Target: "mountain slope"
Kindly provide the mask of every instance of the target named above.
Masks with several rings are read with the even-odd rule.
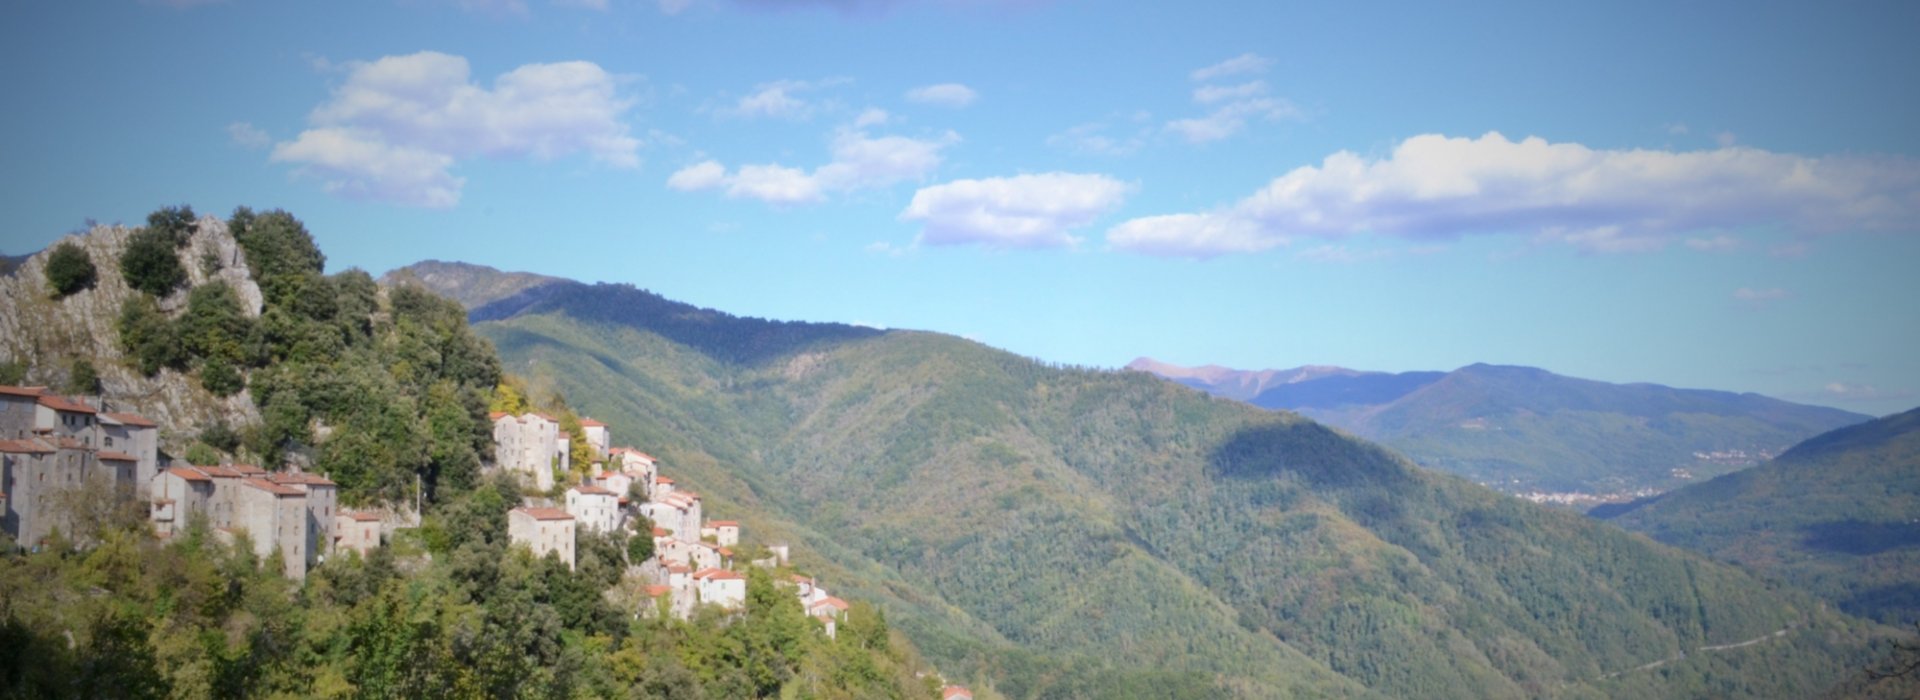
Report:
[[[1270,387],[1247,401],[1266,408],[1292,410],[1391,446],[1422,464],[1510,492],[1553,491],[1600,495],[1665,490],[1755,464],[1805,438],[1869,418],[1836,409],[1794,404],[1753,394],[1671,388],[1652,384],[1614,384],[1566,377],[1535,368],[1475,364],[1449,372],[1380,373],[1345,371]],[[1155,372],[1184,383],[1180,373]],[[1231,394],[1205,385],[1206,390],[1226,397]]]
[[[630,287],[559,284],[513,311],[477,309],[506,366],[554,381],[575,405],[613,424],[617,441],[647,445],[720,509],[741,513],[754,531],[791,539],[802,567],[888,609],[889,618],[945,670],[982,677],[1014,697],[1334,696],[1489,697],[1795,696],[1814,693],[1860,661],[1869,631],[1798,594],[1770,590],[1738,571],[1563,512],[1548,511],[1412,465],[1387,451],[1294,416],[1219,400],[1136,373],[1057,369],[947,335],[741,319],[672,302]]]
[[[1827,433],[1798,445],[1767,464],[1639,502],[1609,514],[1616,523],[1666,542],[1702,551],[1819,593],[1849,612],[1890,622],[1920,622],[1920,408]]]

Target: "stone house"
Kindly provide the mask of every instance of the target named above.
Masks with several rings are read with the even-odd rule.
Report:
[[[133,413],[117,412],[103,412],[98,415],[102,435],[101,446],[102,450],[113,450],[134,456],[136,464],[132,483],[136,490],[145,489],[159,471],[158,426],[152,421]]]
[[[40,387],[21,387],[0,385],[0,440],[17,440],[32,437],[37,422],[38,398],[45,390]]]
[[[92,449],[99,446],[96,438],[98,410],[81,401],[48,393],[38,396],[36,409],[35,432],[73,439],[80,443],[82,449]]]
[[[261,478],[244,478],[239,481],[232,498],[233,518],[228,529],[247,532],[256,554],[265,558],[278,549],[286,575],[296,580],[304,579],[311,554],[306,492]]]
[[[629,494],[633,492],[633,486],[636,482],[634,476],[620,471],[603,471],[594,475],[592,479],[593,484],[615,494],[623,504],[628,501]]]
[[[518,416],[497,412],[490,414],[494,424],[495,464],[499,467],[520,476],[542,491],[552,488],[555,466],[565,467],[565,449],[560,449],[556,455],[555,445],[559,434],[559,423],[551,417],[543,414],[530,413]]]
[[[602,533],[614,532],[620,525],[621,512],[618,506],[619,497],[613,492],[602,487],[591,485],[570,487],[565,494],[565,510],[575,518],[579,525],[591,531]]]
[[[333,515],[331,551],[337,556],[349,551],[357,552],[364,558],[381,545],[381,522],[379,516],[371,513],[343,511]]]
[[[942,688],[941,700],[973,700],[973,696],[965,686],[949,685]]]
[[[149,484],[151,499],[150,517],[157,533],[162,536],[170,536],[184,529],[192,514],[207,514],[214,495],[214,479],[194,467],[174,467],[160,472]]]
[[[591,419],[583,418],[580,422],[583,434],[592,454],[596,460],[608,460],[610,453],[610,431],[605,423]]]
[[[698,494],[684,491],[671,491],[666,495],[642,505],[640,511],[658,526],[671,531],[676,539],[689,543],[699,541],[702,515]]]
[[[737,521],[727,520],[719,520],[708,523],[715,532],[716,543],[723,547],[730,547],[739,545],[740,531],[740,526]]]
[[[691,577],[697,587],[699,600],[703,604],[714,605],[733,610],[744,606],[746,594],[746,580],[744,576],[728,570],[716,568],[706,568],[693,573]]]
[[[333,532],[337,514],[337,485],[324,476],[304,472],[291,471],[268,474],[268,479],[276,484],[304,492],[307,512],[306,523],[306,548],[309,564],[317,563],[333,544]]]
[[[511,542],[528,546],[536,558],[543,558],[549,553],[555,553],[571,570],[575,565],[575,518],[564,510],[552,508],[520,507],[509,512],[509,534]]]

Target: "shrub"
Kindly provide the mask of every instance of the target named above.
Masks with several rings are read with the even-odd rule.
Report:
[[[152,376],[164,367],[180,368],[185,366],[187,356],[177,339],[173,325],[159,309],[155,301],[149,296],[136,296],[129,299],[123,306],[118,325],[122,347],[135,367],[145,376]]]
[[[210,357],[202,366],[200,380],[203,387],[215,396],[224,397],[233,395],[245,387],[245,379],[231,363],[219,356]]]
[[[184,283],[187,278],[186,272],[180,262],[176,247],[165,234],[155,229],[149,228],[138,231],[131,237],[127,249],[121,254],[120,263],[122,275],[131,288],[156,296],[165,296]]]
[[[76,358],[71,365],[66,390],[70,393],[91,395],[100,393],[102,388],[101,380],[96,369],[89,359],[83,358]]]
[[[163,207],[151,213],[148,217],[148,225],[146,230],[156,234],[176,249],[186,244],[194,230],[196,217],[191,207],[186,205],[175,207]]]
[[[65,242],[54,248],[49,258],[46,269],[46,276],[54,292],[55,298],[61,298],[93,286],[97,278],[97,271],[86,249],[72,242]]]

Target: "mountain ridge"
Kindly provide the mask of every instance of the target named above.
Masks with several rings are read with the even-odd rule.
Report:
[[[1830,408],[1795,404],[1752,393],[1673,388],[1646,382],[1617,384],[1563,376],[1535,367],[1474,363],[1446,372],[1379,373],[1356,370],[1275,386],[1246,401],[1264,408],[1295,411],[1399,449],[1424,465],[1455,473],[1508,492],[1544,496],[1565,491],[1597,501],[1664,490],[1755,464],[1808,437],[1870,417]],[[1223,396],[1234,394],[1175,371],[1168,378]],[[1232,382],[1236,374],[1213,372],[1220,381]]]

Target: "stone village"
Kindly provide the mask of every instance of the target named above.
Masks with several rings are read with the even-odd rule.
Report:
[[[61,497],[100,498],[84,489],[112,488],[143,496],[154,535],[166,538],[183,531],[191,519],[203,517],[215,536],[231,544],[243,535],[263,561],[277,555],[286,575],[299,580],[330,556],[366,555],[399,529],[417,522],[417,514],[343,510],[338,504],[336,484],[325,476],[293,468],[271,471],[245,464],[191,465],[159,450],[159,425],[134,413],[111,411],[85,398],[61,396],[43,387],[0,386],[0,529],[20,547],[38,550],[57,532],[73,532],[72,509],[60,507]],[[742,529],[736,520],[707,520],[701,497],[660,473],[660,461],[636,448],[611,446],[608,425],[583,419],[582,431],[596,461],[590,480],[567,488],[561,501],[531,496],[507,514],[509,539],[538,557],[552,555],[573,568],[576,533],[626,531],[653,538],[655,555],[628,570],[656,605],[635,614],[668,614],[685,619],[702,605],[737,610],[746,602],[746,579],[738,565],[786,566],[788,546],[770,545],[767,556],[752,562],[735,562]],[[550,493],[557,474],[570,474],[569,437],[548,415],[493,413],[494,468],[514,475],[526,487]],[[831,637],[847,613],[849,605],[809,578],[795,574],[783,583]],[[653,523],[649,533],[632,532],[648,520]]]

